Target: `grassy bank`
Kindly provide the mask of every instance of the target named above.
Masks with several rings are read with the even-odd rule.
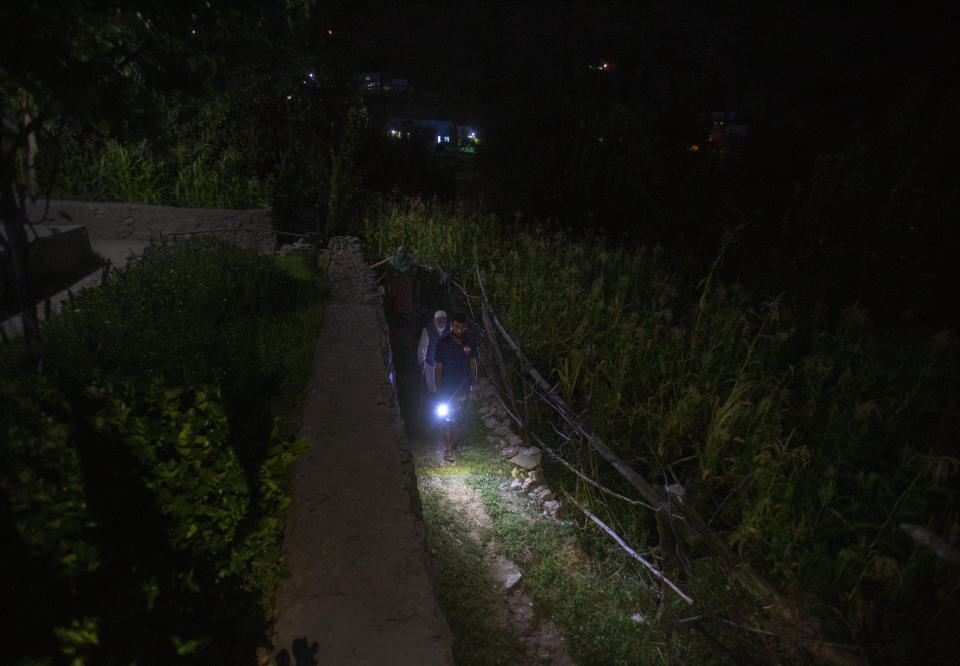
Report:
[[[22,358],[19,340],[0,347],[0,390],[5,409],[0,417],[0,509],[4,566],[3,641],[7,657],[85,663],[249,663],[265,632],[269,599],[278,576],[283,575],[281,542],[288,466],[307,443],[295,438],[291,419],[310,371],[315,338],[323,313],[324,282],[318,266],[293,257],[267,258],[210,238],[150,246],[124,267],[110,271],[99,288],[83,291],[41,329],[46,359],[42,374]]]
[[[387,206],[370,214],[366,229],[367,252],[379,259],[403,243],[425,262],[440,261],[473,293],[478,293],[472,267],[479,264],[495,311],[537,366],[627,462],[656,483],[684,483],[688,499],[737,552],[772,581],[790,601],[806,609],[831,639],[860,646],[867,657],[887,662],[918,654],[950,655],[956,640],[950,628],[957,616],[957,566],[907,534],[901,525],[917,525],[954,543],[960,530],[957,499],[959,462],[953,444],[960,420],[958,344],[954,331],[874,326],[870,314],[853,303],[838,317],[828,317],[816,303],[799,302],[791,293],[765,294],[761,285],[724,284],[716,275],[725,250],[721,246],[713,270],[697,273],[656,247],[621,247],[600,236],[589,237],[548,229],[515,228],[493,219],[420,203]],[[607,522],[620,525],[632,543],[649,546],[657,530],[651,515],[627,506],[604,503],[561,470],[548,468],[552,476]],[[630,489],[574,442],[550,439],[568,458],[589,466],[603,483],[630,495]],[[541,434],[552,432],[543,413]]]
[[[513,464],[503,461],[490,443],[479,417],[473,416],[465,432],[466,452],[458,454],[456,467],[439,468],[432,447],[425,447],[416,463],[429,543],[436,564],[438,597],[455,637],[454,654],[457,664],[520,664],[517,632],[527,632],[537,637],[540,630],[513,616],[509,597],[517,592],[502,593],[503,579],[497,579],[489,561],[492,553],[508,558],[522,574],[521,585],[539,622],[550,619],[563,634],[564,649],[578,665],[780,663],[797,656],[797,645],[751,632],[758,615],[738,592],[729,588],[711,559],[694,559],[684,589],[699,601],[693,608],[652,580],[621,548],[591,526],[577,523],[573,507],[560,522],[542,517],[539,505],[522,492],[511,489]],[[475,497],[480,508],[463,501],[464,495]]]
[[[111,139],[100,144],[82,147],[76,142],[64,139],[56,184],[55,196],[90,201],[112,201],[188,207],[237,209],[269,206],[272,183],[253,176],[238,153],[227,150],[218,154],[212,149],[193,149],[181,144],[165,155],[158,155],[145,141],[135,145],[126,145]]]

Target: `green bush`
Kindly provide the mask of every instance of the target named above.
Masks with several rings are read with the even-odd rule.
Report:
[[[59,627],[88,622],[101,629],[84,634],[97,639],[78,646],[75,632],[61,630],[62,648],[98,661],[116,654],[138,654],[138,644],[165,643],[169,612],[183,613],[176,628],[216,646],[217,641],[188,623],[200,621],[189,608],[217,611],[254,631],[249,612],[229,611],[210,598],[245,596],[252,608],[263,602],[285,570],[282,565],[282,517],[289,500],[286,491],[288,466],[307,444],[302,440],[284,441],[274,432],[255,488],[249,488],[243,469],[228,442],[228,424],[214,388],[188,390],[166,387],[155,381],[139,391],[126,382],[92,384],[71,402],[41,379],[35,383],[0,383],[0,398],[9,406],[0,422],[6,444],[0,452],[0,488],[6,499],[21,558],[29,558],[46,573],[40,580],[15,583],[35,593],[19,597],[19,614],[37,624],[23,628],[27,637],[47,627],[52,615]],[[104,584],[126,599],[121,606],[107,606],[93,588]],[[125,622],[119,615],[143,617],[143,623],[133,635],[115,630]],[[45,588],[59,599],[36,609],[28,600]],[[249,651],[258,636],[255,632],[242,642]],[[162,660],[162,654],[146,654],[147,662]],[[6,561],[13,566],[27,564],[16,559]],[[130,566],[139,573],[131,578]]]
[[[321,295],[312,282],[294,278],[273,259],[244,251],[211,236],[150,246],[119,269],[112,270],[100,288],[79,293],[60,316],[50,321],[44,329],[48,364],[66,380],[83,382],[92,368],[105,372],[131,370],[145,377],[162,377],[181,386],[213,381],[223,387],[228,404],[233,396],[256,389],[269,400],[271,386],[278,381],[281,368],[263,363],[271,358],[270,348],[283,342],[266,336],[276,318]]]
[[[71,445],[75,429],[72,424],[74,410],[69,402],[44,379],[32,385],[5,379],[0,382],[0,400],[4,406],[0,420],[4,445],[0,451],[0,487],[15,528],[25,548],[48,563],[57,574],[67,579],[98,569],[99,551],[90,541],[90,528],[95,527],[85,505],[84,478],[78,451]]]
[[[0,348],[0,365],[6,378],[0,384],[0,399],[6,407],[0,415],[0,525],[5,566],[3,615],[14,619],[3,629],[9,654],[40,658],[66,654],[77,663],[209,663],[213,654],[231,664],[248,660],[264,637],[266,605],[283,568],[282,538],[289,466],[308,443],[283,434],[278,424],[295,407],[308,375],[324,297],[316,269],[279,262],[211,238],[151,246],[125,267],[108,272],[101,287],[79,293],[62,314],[47,321],[42,330],[46,354],[44,375],[25,368],[14,344]]]

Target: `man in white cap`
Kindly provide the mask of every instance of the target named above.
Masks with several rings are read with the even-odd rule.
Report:
[[[433,321],[422,329],[418,349],[418,365],[423,376],[428,393],[432,395],[436,393],[435,374],[435,356],[436,346],[439,339],[449,334],[451,329],[446,312],[442,310],[437,310],[434,315]]]

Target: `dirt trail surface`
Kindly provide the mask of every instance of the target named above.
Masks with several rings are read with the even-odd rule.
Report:
[[[302,435],[315,444],[294,463],[293,494],[285,540],[290,578],[282,581],[277,593],[273,644],[277,664],[452,664],[452,635],[437,605],[410,453],[404,449],[403,424],[396,407],[395,392],[388,376],[388,334],[372,271],[363,260],[358,240],[350,238],[331,242],[330,280],[332,296],[316,348],[314,375],[306,397]]]

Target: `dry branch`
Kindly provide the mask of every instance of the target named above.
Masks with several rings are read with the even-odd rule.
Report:
[[[606,487],[585,475],[542,441],[536,433],[530,432],[531,437],[539,447],[546,451],[549,455],[587,483],[592,485],[604,493],[636,506],[641,506],[653,511],[659,511],[665,509],[655,507],[645,502],[624,496]],[[521,428],[525,427],[524,422],[515,415],[503,401],[499,395],[495,396],[508,414]],[[671,517],[683,520],[682,516],[674,514]]]
[[[531,437],[535,440],[538,445],[546,451],[549,455],[587,483],[595,487],[606,494],[636,506],[640,506],[655,511],[663,510],[643,501],[630,498],[616,492],[606,487],[585,475],[566,461],[557,453],[544,444],[536,434],[531,433]],[[682,516],[675,515],[671,517],[682,519]]]
[[[494,322],[507,343],[517,355],[521,362],[523,368],[545,392],[544,397],[548,404],[552,404],[557,412],[580,433],[590,446],[596,450],[603,457],[623,476],[635,486],[648,501],[655,505],[661,505],[665,499],[664,494],[640,475],[633,470],[598,437],[592,433],[586,431],[574,416],[574,412],[546,381],[523,354],[518,345],[512,339],[491,309],[490,314]]]
[[[626,544],[626,542],[596,516],[584,507],[577,503],[569,493],[564,493],[568,500],[579,509],[610,536],[629,554],[669,587],[688,603],[693,604],[693,600],[683,592],[658,569],[651,564]]]
[[[497,340],[495,331],[491,323],[489,314],[491,310],[479,269],[478,267],[476,271],[482,299],[481,304],[481,308],[484,327],[491,344],[498,372],[505,391],[512,405],[516,405],[516,399],[500,346]]]

